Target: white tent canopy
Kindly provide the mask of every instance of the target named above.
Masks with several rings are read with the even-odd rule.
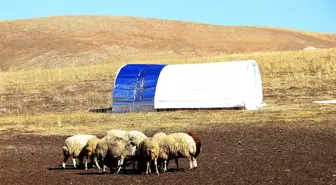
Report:
[[[159,76],[156,88],[154,103],[154,109],[169,109],[192,108],[223,108],[244,107],[248,110],[255,110],[265,105],[263,103],[262,83],[259,69],[255,60],[248,60],[246,61],[218,62],[210,63],[188,64],[184,64],[168,65],[163,68]]]

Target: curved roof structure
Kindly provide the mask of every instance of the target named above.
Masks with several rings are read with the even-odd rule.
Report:
[[[113,103],[112,108],[113,112],[148,112],[163,109],[180,109],[223,108],[243,107],[249,110],[254,110],[263,106],[263,100],[262,85],[260,73],[257,63],[253,60],[245,61],[219,62],[208,63],[188,64],[161,65],[151,64],[129,64],[121,67],[117,75],[114,86],[113,95]]]

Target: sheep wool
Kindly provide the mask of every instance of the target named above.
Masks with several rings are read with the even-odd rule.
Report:
[[[84,155],[85,155],[84,149],[86,144],[89,139],[96,138],[96,136],[92,135],[82,134],[78,134],[80,135],[75,135],[67,138],[65,141],[65,146],[63,146],[63,151],[64,159],[62,165],[63,169],[65,169],[65,167],[67,160],[71,155],[73,159],[73,165],[76,169],[76,159],[77,157],[80,161],[80,163],[82,163]]]

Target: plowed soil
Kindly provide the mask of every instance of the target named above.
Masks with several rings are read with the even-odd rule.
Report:
[[[66,136],[44,136],[11,132],[5,132],[0,135],[0,180],[1,184],[129,184],[246,184],[331,184],[336,183],[336,137],[333,132],[326,129],[315,128],[296,128],[285,126],[248,126],[244,127],[224,127],[199,131],[199,135],[203,144],[202,151],[198,159],[198,168],[191,171],[185,170],[175,171],[174,161],[170,162],[169,171],[158,175],[146,175],[134,174],[130,169],[121,174],[101,174],[99,170],[92,168],[86,171],[82,169],[72,169],[70,159],[66,170],[61,170],[62,148]],[[180,166],[185,169],[189,167],[186,159],[180,159]]]

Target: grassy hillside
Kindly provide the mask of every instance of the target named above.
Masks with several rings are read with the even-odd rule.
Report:
[[[75,67],[69,67],[50,69],[37,69],[25,71],[4,72],[0,73],[0,130],[6,130],[10,129],[35,132],[46,134],[71,134],[83,132],[92,133],[105,133],[106,129],[117,128],[127,128],[147,130],[163,129],[167,130],[186,129],[196,129],[223,125],[252,124],[258,125],[267,124],[292,124],[313,126],[323,124],[327,127],[336,128],[335,105],[324,105],[312,104],[313,100],[336,99],[336,49],[324,49],[326,50],[308,51],[272,52],[241,54],[220,55],[215,57],[193,58],[183,60],[147,60],[142,63],[189,63],[251,59],[256,60],[260,67],[263,83],[264,101],[269,105],[258,111],[247,111],[243,110],[235,111],[184,111],[151,113],[109,114],[87,113],[88,108],[110,107],[112,102],[111,91],[116,72],[124,62],[116,62],[109,64]]]
[[[245,53],[265,51],[301,50],[308,46],[319,48],[329,48],[336,47],[336,34],[320,34],[293,30],[262,27],[232,26],[222,26],[176,21],[128,17],[106,16],[64,16],[62,17],[54,17],[0,22],[0,71],[66,66],[76,66],[106,64],[124,61],[124,62],[146,60],[183,59],[183,58],[212,56],[230,53]]]

